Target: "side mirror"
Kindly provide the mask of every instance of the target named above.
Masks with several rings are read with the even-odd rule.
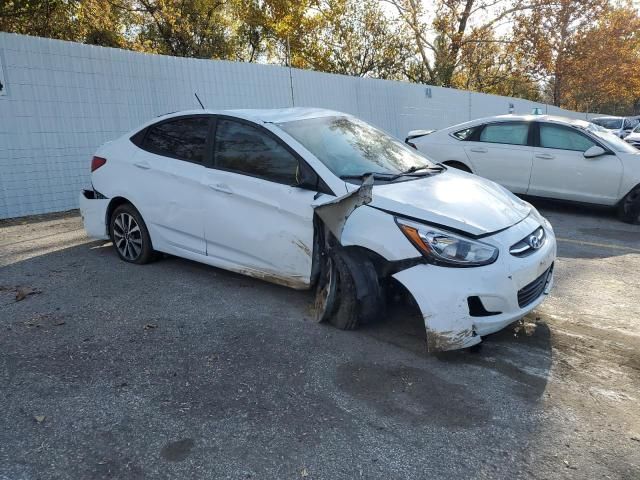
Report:
[[[606,152],[602,147],[594,145],[585,151],[583,154],[585,158],[594,158],[606,154]]]

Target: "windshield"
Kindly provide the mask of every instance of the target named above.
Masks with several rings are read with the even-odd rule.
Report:
[[[617,152],[626,153],[638,153],[637,149],[626,142],[622,140],[617,136],[609,131],[599,127],[596,125],[590,124],[585,128],[604,142],[613,150]]]
[[[640,122],[632,131],[632,133],[640,133]]]
[[[622,128],[623,118],[597,118],[591,120],[591,122],[610,130],[616,130]]]
[[[391,175],[433,167],[435,165],[418,152],[385,133],[353,117],[337,116],[328,116],[281,123],[277,125],[300,143],[323,163],[332,173],[341,178],[345,177],[360,176],[366,173],[375,173]]]

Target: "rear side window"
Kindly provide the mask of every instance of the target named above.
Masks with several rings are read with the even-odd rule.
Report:
[[[477,128],[478,127],[470,127],[472,128],[467,128],[453,133],[452,135],[459,140],[466,141],[471,140]]]
[[[202,163],[205,158],[205,149],[209,127],[209,118],[205,116],[185,118],[159,123],[153,126],[149,127],[143,143],[142,148],[146,150],[154,153],[179,159],[198,163]]]
[[[596,143],[575,129],[540,123],[540,146],[546,148],[550,148],[583,152],[596,145]]]
[[[275,182],[290,185],[295,185],[298,159],[276,140],[258,129],[242,123],[226,120],[219,120],[217,124],[215,142],[215,163],[218,168],[242,173]]]
[[[525,123],[509,122],[510,123],[489,124],[485,125],[480,134],[479,139],[480,142],[494,143],[516,145],[527,145],[528,141],[529,124]]]

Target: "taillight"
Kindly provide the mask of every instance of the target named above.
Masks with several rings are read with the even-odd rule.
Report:
[[[91,172],[93,172],[102,166],[106,164],[107,160],[104,158],[95,156],[92,158],[91,167]]]

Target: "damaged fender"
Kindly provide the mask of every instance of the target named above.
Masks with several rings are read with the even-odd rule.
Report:
[[[333,198],[327,201],[317,201],[311,204],[318,215],[337,240],[340,241],[345,224],[350,215],[359,207],[367,204],[372,201],[372,189],[374,181],[373,175],[369,175],[364,178],[360,187],[355,190],[337,198]]]

